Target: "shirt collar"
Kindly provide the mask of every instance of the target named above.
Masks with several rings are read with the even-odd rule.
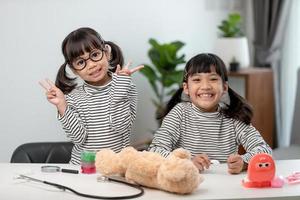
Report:
[[[89,84],[86,82],[84,82],[83,87],[84,91],[87,93],[92,95],[97,93],[102,92],[109,89],[112,83],[112,81],[115,77],[115,76],[112,72],[111,74],[112,78],[107,84],[100,86],[96,86]]]
[[[193,110],[195,114],[201,116],[211,118],[217,118],[222,114],[220,113],[221,109],[219,105],[218,108],[216,112],[206,112],[199,108],[195,105],[192,102],[191,104],[192,110]]]

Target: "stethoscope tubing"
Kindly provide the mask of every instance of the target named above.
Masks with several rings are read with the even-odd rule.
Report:
[[[106,196],[99,196],[82,193],[75,190],[69,187],[59,184],[46,181],[45,181],[38,179],[23,175],[20,175],[20,178],[26,179],[32,181],[38,182],[53,186],[63,190],[68,190],[79,196],[90,198],[99,199],[125,199],[136,198],[141,196],[144,194],[144,190],[141,186],[133,184],[126,182],[121,181],[111,178],[108,177],[108,180],[124,184],[137,189],[138,191],[139,189],[139,193],[131,195],[119,196],[112,197]]]

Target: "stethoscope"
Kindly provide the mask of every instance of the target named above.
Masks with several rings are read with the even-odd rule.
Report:
[[[59,184],[42,180],[34,178],[21,174],[17,178],[26,180],[30,181],[39,182],[45,184],[50,185],[62,190],[68,190],[79,196],[90,198],[99,199],[125,199],[136,198],[141,196],[144,194],[144,190],[141,186],[131,183],[124,181],[112,176],[101,176],[100,181],[111,181],[124,184],[129,186],[133,188],[135,188],[139,190],[139,193],[133,195],[117,196],[113,197],[105,196],[99,196],[82,193],[75,190],[69,187]],[[52,167],[52,169],[48,168],[47,170],[54,170]]]
[[[50,173],[57,172],[70,173],[77,174],[80,172],[77,170],[69,169],[61,168],[58,166],[48,165],[44,165],[46,166],[41,166],[41,171],[43,172]]]

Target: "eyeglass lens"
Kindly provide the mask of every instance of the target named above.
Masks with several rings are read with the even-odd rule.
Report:
[[[94,50],[93,50],[89,53],[89,57],[86,59],[80,57],[76,59],[72,62],[73,67],[78,70],[81,70],[85,68],[86,66],[87,61],[90,59],[95,62],[100,61],[102,59],[103,55],[103,51],[98,49]]]

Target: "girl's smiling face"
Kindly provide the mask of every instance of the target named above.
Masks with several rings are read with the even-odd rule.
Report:
[[[228,89],[228,84],[223,82],[221,77],[217,74],[215,68],[211,66],[211,71],[206,73],[196,73],[187,77],[187,82],[183,82],[183,90],[185,94],[189,96],[192,103],[200,109],[206,112],[213,112],[217,111],[218,105],[222,96]]]

